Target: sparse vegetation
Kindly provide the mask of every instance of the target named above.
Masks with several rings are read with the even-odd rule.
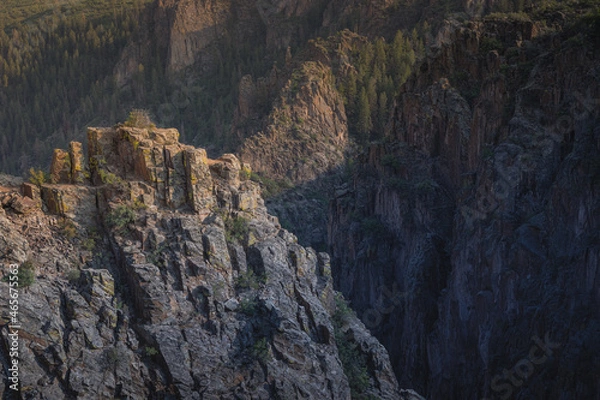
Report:
[[[155,265],[159,265],[162,255],[167,248],[167,246],[168,246],[166,242],[162,242],[153,250],[150,252],[146,254],[146,260],[151,263]]]
[[[258,311],[259,306],[258,301],[254,298],[252,299],[243,299],[240,302],[239,308],[239,312],[240,312],[248,316],[255,316]]]
[[[123,354],[122,354],[120,350],[115,347],[110,347],[105,350],[104,355],[104,360],[106,364],[106,366],[110,368],[114,368],[118,365],[124,362]]]
[[[148,207],[141,199],[137,198],[133,200],[133,209],[136,210],[144,210],[148,208]]]
[[[158,350],[154,347],[150,346],[146,346],[144,349],[144,351],[145,355],[149,357],[153,357],[159,354]]]
[[[336,292],[335,298],[336,308],[332,320],[334,327],[334,333],[340,359],[342,363],[343,369],[350,385],[352,399],[368,399],[368,395],[365,393],[370,384],[370,379],[364,354],[359,349],[357,343],[353,341],[346,335],[345,326],[349,318],[355,317],[355,313],[349,306],[347,302],[339,292]]]
[[[267,199],[275,196],[288,189],[294,185],[292,183],[286,180],[281,181],[277,181],[258,174],[252,171],[250,179],[261,184],[263,198]]]
[[[67,280],[71,283],[74,284],[79,280],[81,276],[81,272],[79,269],[75,268],[68,271],[66,275]]]
[[[60,222],[59,220],[59,225],[60,231],[63,236],[68,239],[74,239],[77,235],[77,228],[74,222],[71,220],[67,218],[61,218]]]
[[[150,117],[150,114],[148,110],[140,109],[133,109],[129,114],[128,118],[125,122],[124,125],[131,127],[142,128],[154,128],[155,126]]]
[[[523,12],[505,12],[507,13],[499,12],[494,12],[487,15],[485,19],[494,20],[501,20],[506,19],[511,21],[522,22],[527,22],[532,20],[529,15]]]
[[[336,326],[342,327],[346,322],[349,318],[357,316],[355,313],[349,305],[348,301],[344,298],[343,294],[339,292],[335,292],[334,301],[335,299],[336,308],[332,320]]]
[[[493,37],[483,37],[480,42],[480,52],[485,53],[490,52],[488,51],[496,50],[501,51],[504,47],[504,45],[497,39]]]
[[[48,174],[41,170],[37,170],[34,168],[30,168],[29,172],[30,174],[29,178],[29,182],[36,185],[40,187],[45,183],[49,181],[49,177]]]
[[[247,237],[249,229],[249,222],[245,217],[239,216],[225,218],[225,226],[226,240],[229,242],[233,242],[244,243]]]
[[[236,287],[242,289],[251,289],[256,290],[260,288],[260,286],[266,282],[266,277],[263,275],[257,275],[250,269],[245,273],[243,273],[238,276],[235,282]]]
[[[36,268],[32,261],[25,261],[19,268],[18,273],[18,277],[19,287],[28,287],[32,285],[35,280],[35,274]]]
[[[240,171],[239,176],[240,174],[240,180],[244,181],[247,180],[251,179],[252,173],[251,169],[247,166],[248,165],[243,164]]]
[[[251,351],[252,357],[264,363],[268,359],[269,355],[269,346],[268,341],[266,337],[262,337],[262,338],[256,341],[253,345]]]
[[[82,240],[81,245],[86,251],[93,251],[96,246],[96,242],[94,238],[89,237]]]
[[[95,248],[97,244],[101,239],[100,235],[96,227],[91,227],[86,230],[87,237],[86,238],[82,240],[82,247],[87,251],[93,251]]]
[[[124,180],[119,177],[113,173],[110,172],[104,169],[100,168],[99,170],[98,168],[98,174],[101,180],[104,184],[121,186],[125,184]]]
[[[124,204],[118,206],[113,210],[109,212],[106,218],[108,225],[114,228],[121,230],[123,229],[136,220],[136,214],[134,210],[131,206]]]

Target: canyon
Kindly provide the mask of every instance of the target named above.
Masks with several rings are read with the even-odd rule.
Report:
[[[23,382],[27,382],[27,398],[372,398],[395,399],[600,399],[600,238],[599,19],[595,2],[542,3],[496,12],[505,2],[302,1],[160,0],[148,8],[139,31],[126,47],[113,71],[118,86],[135,88],[140,66],[157,57],[168,80],[189,98],[167,104],[192,114],[196,84],[224,70],[229,49],[265,57],[265,67],[234,70],[231,119],[218,135],[224,145],[190,131],[127,123],[87,130],[87,144],[72,143],[67,150],[55,150],[48,182],[23,183],[15,177],[0,177],[0,250],[6,263],[35,263],[37,279],[24,293],[25,342]],[[402,80],[393,75],[397,64],[406,69]],[[4,366],[8,363],[6,347],[0,352]]]

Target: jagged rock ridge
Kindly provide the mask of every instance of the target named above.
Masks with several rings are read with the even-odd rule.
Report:
[[[37,281],[21,292],[21,396],[33,399],[79,398],[179,399],[270,398],[350,399],[352,383],[347,379],[339,357],[339,346],[350,344],[364,360],[368,383],[362,390],[383,399],[419,398],[410,391],[400,392],[385,350],[353,315],[345,315],[343,327],[331,324],[335,306],[328,255],[298,245],[294,235],[280,228],[277,218],[267,215],[257,184],[245,179],[245,168],[232,154],[210,161],[203,150],[180,144],[177,130],[120,126],[88,129],[88,168],[81,168],[81,147],[74,142],[67,152],[57,151],[51,168],[53,183],[25,186],[27,197],[6,186],[0,222],[0,243],[3,262],[32,262],[37,268]],[[8,317],[8,291],[2,288],[2,319]],[[0,356],[5,364],[9,359],[4,346]],[[18,203],[29,203],[26,212]],[[342,336],[348,343],[335,342]],[[10,395],[3,387],[1,396]]]

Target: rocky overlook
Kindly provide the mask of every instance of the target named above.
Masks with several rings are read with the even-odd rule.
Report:
[[[201,149],[179,143],[177,130],[121,126],[88,129],[88,155],[84,158],[81,144],[73,142],[66,151],[56,149],[51,169],[51,183],[24,184],[19,189],[14,182],[4,182],[0,188],[0,251],[3,263],[27,264],[35,268],[35,282],[21,291],[21,397],[32,399],[161,399],[170,398],[193,399],[275,398],[348,399],[357,394],[385,399],[420,399],[416,392],[399,390],[386,351],[333,291],[329,255],[298,245],[295,235],[281,228],[276,218],[267,214],[258,184],[247,179],[250,169],[230,153],[211,161]],[[8,320],[8,290],[2,289],[1,318]],[[8,362],[7,349],[3,346],[0,354],[3,364]],[[8,389],[1,387],[1,397],[9,396]]]

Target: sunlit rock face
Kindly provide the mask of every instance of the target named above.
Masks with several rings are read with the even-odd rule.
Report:
[[[55,151],[53,183],[24,184],[22,190],[10,182],[1,188],[0,247],[3,262],[33,266],[35,279],[20,290],[20,365],[21,393],[28,398],[162,399],[277,398],[349,399],[355,387],[343,348],[355,355],[361,378],[360,393],[384,399],[418,399],[413,392],[400,392],[386,351],[351,312],[343,312],[333,290],[329,256],[298,244],[295,235],[281,228],[277,219],[266,212],[258,184],[248,180],[237,157],[228,153],[216,160],[208,159],[204,150],[180,144],[175,129],[139,128],[120,125],[110,128],[89,128],[86,166],[81,163],[81,146],[74,142],[68,151]],[[9,318],[8,282],[2,282],[0,314],[5,321]],[[10,359],[3,349],[2,358]]]

